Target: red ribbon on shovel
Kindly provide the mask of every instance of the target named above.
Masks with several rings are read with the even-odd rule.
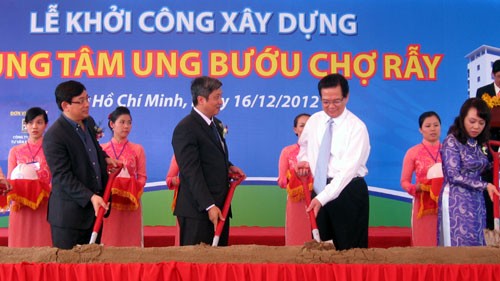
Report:
[[[308,212],[311,228],[313,238],[318,242],[322,242],[321,241],[315,215],[313,209],[312,209]],[[308,185],[310,176],[301,176],[300,179],[301,180],[305,198],[306,208],[310,206],[311,200],[311,192]]]
[[[114,182],[115,179],[121,170],[122,166],[124,165],[120,164],[116,167],[111,168],[115,168],[113,172],[109,174],[109,176],[104,192],[103,199],[105,204],[106,204],[110,201],[109,200],[111,193],[112,186]],[[89,244],[94,244],[96,241],[98,234],[98,233],[101,228],[105,211],[104,207],[100,206],[94,225]],[[108,167],[108,171],[112,171],[109,169],[112,167]]]
[[[493,157],[493,183],[496,187],[498,190],[499,184],[499,154],[498,152],[494,150],[492,146],[497,146],[497,151],[500,146],[500,141],[489,140],[488,145],[489,149]],[[499,200],[498,196],[493,196],[493,205],[494,225],[494,229],[498,231],[499,229],[500,231],[500,217]]]
[[[227,218],[233,195],[236,188],[245,178],[237,174],[229,174],[229,177],[231,180],[228,192],[222,211],[222,217]],[[212,244],[212,246],[218,246],[219,241],[225,222],[226,221],[219,220],[217,224],[216,230],[214,236]]]

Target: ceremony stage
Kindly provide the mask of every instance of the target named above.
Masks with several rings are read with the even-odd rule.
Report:
[[[253,244],[257,245],[278,246],[285,246],[284,227],[256,227],[240,226],[238,227],[231,227],[229,241],[230,245],[248,245]],[[403,247],[411,246],[411,229],[407,227],[369,227],[369,248],[376,248]],[[144,247],[161,247],[174,246],[175,234],[175,227],[171,226],[144,226]],[[8,233],[7,228],[0,228],[0,246],[7,246],[8,240]]]
[[[391,265],[387,264],[270,264],[198,263],[170,262],[161,263],[140,263],[118,264],[111,263],[75,264],[40,263],[0,264],[0,279],[5,280],[42,281],[69,280],[73,281],[82,280],[131,281],[135,280],[204,281],[285,281],[321,281],[325,280],[334,281],[359,280],[368,281],[410,281],[414,280],[423,281],[445,280],[450,281],[492,281],[497,280],[500,273],[500,265],[458,265],[402,264]]]
[[[397,227],[370,227],[369,249],[355,249],[347,251],[337,251],[314,247],[318,243],[292,247],[281,247],[284,243],[284,228],[248,227],[232,227],[230,242],[233,246],[225,247],[211,247],[207,245],[180,247],[164,247],[173,245],[175,227],[152,227],[146,226],[144,230],[146,248],[118,248],[87,245],[69,250],[50,248],[20,249],[0,247],[0,280],[33,280],[37,281],[70,280],[104,280],[108,281],[145,280],[197,280],[202,281],[237,280],[268,281],[283,280],[373,280],[382,281],[417,280],[421,281],[442,280],[484,281],[497,280],[500,275],[500,249],[491,247],[473,247],[469,248],[435,247],[424,248],[408,247],[411,239],[410,229]],[[7,245],[7,229],[3,228],[0,231],[0,245]]]
[[[0,247],[0,280],[52,281],[57,280],[104,280],[108,281],[145,280],[181,280],[218,281],[249,280],[253,281],[310,280],[364,280],[387,281],[406,280],[424,281],[439,280],[487,281],[497,280],[500,273],[500,249],[491,247],[471,247],[467,248],[441,247],[420,248],[416,247],[395,247],[387,249],[376,248],[339,251],[314,247],[323,245],[315,243],[311,245],[290,247],[276,246],[240,245],[225,247],[213,247],[206,245],[175,247],[120,248],[86,245],[69,250],[61,250],[54,248],[14,248]]]
[[[230,245],[247,245],[252,244],[274,246],[285,246],[284,227],[252,227],[240,226],[238,227],[231,227],[229,242]],[[403,247],[411,246],[411,229],[407,227],[369,227],[369,248],[376,248]],[[175,227],[163,226],[144,226],[144,243],[145,247],[157,247],[174,246]]]

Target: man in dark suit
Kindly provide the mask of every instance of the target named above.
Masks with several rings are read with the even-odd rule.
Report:
[[[476,97],[481,99],[484,94],[489,94],[491,97],[500,96],[500,60],[496,60],[492,66],[492,74],[494,82],[484,86],[477,89]],[[485,202],[486,210],[486,214],[487,228],[493,230],[494,226],[493,208],[493,204],[491,200],[487,191],[485,190],[483,193]],[[500,128],[496,127],[491,127],[490,132],[492,140],[500,140]],[[484,180],[490,182],[494,181],[493,180],[492,170],[487,170],[489,171],[484,172],[482,176]],[[492,157],[490,153],[487,154],[492,162]]]
[[[214,117],[219,112],[222,105],[222,83],[216,79],[204,76],[193,80],[191,84],[191,94],[194,107],[188,116],[180,121],[174,130],[172,140],[173,149],[179,167],[180,183],[174,214],[178,219],[180,230],[180,245],[193,245],[201,243],[211,244],[213,239],[216,226],[219,219],[225,221],[224,228],[219,241],[219,245],[223,246],[228,244],[229,228],[229,218],[223,218],[221,211],[228,192],[229,182],[228,173],[235,174],[239,177],[245,177],[243,171],[230,162],[228,156],[228,150],[225,140],[221,121]]]
[[[52,175],[52,190],[49,198],[47,218],[51,226],[51,230],[53,246],[63,249],[69,249],[78,244],[85,244],[89,242],[98,209],[102,206],[108,211],[108,204],[104,203],[102,195],[108,179],[107,168],[108,164],[116,167],[117,161],[108,157],[102,150],[95,136],[96,125],[93,119],[89,115],[89,97],[83,84],[76,81],[67,81],[58,85],[55,91],[56,102],[62,114],[48,130],[44,136],[43,147],[47,162]],[[100,243],[100,234],[96,241]]]
[[[481,98],[483,94],[487,93],[488,94],[492,97],[499,95],[500,97],[500,60],[497,60],[493,63],[492,68],[492,74],[494,81],[493,83],[484,86],[477,89],[476,96],[477,98]]]

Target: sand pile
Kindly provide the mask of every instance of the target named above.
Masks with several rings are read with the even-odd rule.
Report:
[[[212,247],[208,245],[187,246],[183,247],[127,248],[106,247],[99,245],[88,245],[78,246],[70,250],[62,250],[54,248],[14,248],[0,247],[0,263],[40,262],[49,263],[149,263],[176,261],[198,263],[292,263],[307,264],[321,263],[390,264],[409,264],[413,263],[438,264],[477,264],[500,263],[500,247],[412,247],[381,249],[377,248],[367,249],[354,249],[346,251],[336,251],[330,246],[311,242],[301,246],[285,247],[250,245],[238,245],[226,247]]]

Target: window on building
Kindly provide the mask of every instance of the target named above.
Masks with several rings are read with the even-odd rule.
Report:
[[[480,78],[482,77],[478,76],[477,78],[477,82],[480,82],[482,80]]]
[[[480,65],[478,63],[477,68],[478,72],[480,69]]]

